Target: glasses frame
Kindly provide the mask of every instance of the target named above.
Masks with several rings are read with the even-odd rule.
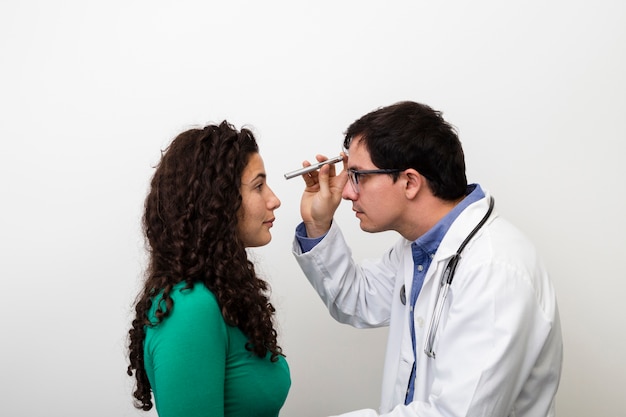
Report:
[[[386,174],[393,174],[402,172],[404,170],[398,169],[381,169],[361,170],[357,170],[350,167],[347,171],[349,180],[353,189],[356,194],[360,194],[359,187],[359,176],[363,175]]]

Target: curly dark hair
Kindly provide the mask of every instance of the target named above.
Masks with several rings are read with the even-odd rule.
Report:
[[[136,385],[134,393],[136,407],[147,411],[152,408],[151,387],[145,371],[143,346],[146,326],[153,326],[166,319],[172,310],[173,304],[171,293],[175,285],[185,281],[187,290],[198,283],[206,286],[216,297],[226,324],[239,327],[248,338],[246,349],[263,358],[271,351],[271,360],[276,361],[282,350],[277,343],[277,333],[273,325],[274,308],[267,297],[268,284],[258,277],[237,232],[238,214],[242,201],[240,190],[241,177],[251,155],[258,152],[258,146],[252,132],[244,127],[239,133],[227,120],[217,125],[209,125],[201,129],[190,129],[178,135],[164,152],[153,176],[145,203],[145,210],[142,220],[149,258],[145,282],[135,302],[135,317],[129,332],[129,365],[126,372],[131,376],[135,373]],[[150,322],[147,314],[155,301],[159,306],[156,311],[156,323]]]

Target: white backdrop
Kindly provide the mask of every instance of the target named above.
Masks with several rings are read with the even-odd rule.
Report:
[[[536,242],[549,266],[559,296],[565,344],[565,367],[557,402],[559,416],[626,416],[626,353],[625,275],[620,264],[626,254],[626,189],[621,181],[626,173],[622,159],[626,110],[626,5],[622,0],[505,2],[501,1],[227,1],[67,0],[62,2],[4,0],[0,5],[0,276],[3,297],[0,303],[0,416],[155,416],[135,410],[131,404],[132,380],[126,376],[126,333],[145,258],[139,224],[146,187],[160,151],[181,130],[226,118],[237,126],[251,125],[257,134],[272,187],[282,200],[270,245],[252,252],[273,289],[272,299],[277,308],[281,341],[290,363],[293,385],[282,416],[313,417],[378,405],[386,330],[357,331],[333,322],[289,254],[293,230],[299,220],[300,179],[285,181],[282,175],[319,153],[334,155],[340,150],[343,131],[353,120],[378,107],[407,99],[424,102],[439,110],[458,130],[466,151],[468,178],[494,193],[500,213],[514,222]],[[396,238],[394,234],[365,235],[345,202],[337,216],[359,258],[376,256]]]

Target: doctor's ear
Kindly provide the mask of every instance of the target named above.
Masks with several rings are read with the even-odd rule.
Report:
[[[401,175],[401,180],[405,182],[405,194],[408,199],[412,199],[416,197],[420,191],[428,187],[426,182],[426,178],[414,169],[411,168],[404,171]]]

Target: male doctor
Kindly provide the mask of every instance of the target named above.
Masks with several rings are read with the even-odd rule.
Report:
[[[467,184],[463,151],[455,130],[443,119],[440,112],[415,102],[400,102],[374,111],[355,121],[347,130],[344,143],[344,169],[338,174],[333,165],[325,165],[318,171],[303,175],[306,185],[301,202],[302,223],[296,229],[293,252],[301,268],[336,320],[360,328],[390,326],[379,413],[369,409],[351,412],[343,416],[379,416],[427,417],[456,416],[489,417],[539,417],[555,415],[555,396],[560,379],[562,360],[562,340],[555,291],[534,247],[522,233],[493,210],[493,198],[477,184]],[[333,216],[342,198],[350,201],[362,230],[373,233],[393,229],[402,237],[376,261],[357,264]],[[319,154],[318,161],[327,159]]]

